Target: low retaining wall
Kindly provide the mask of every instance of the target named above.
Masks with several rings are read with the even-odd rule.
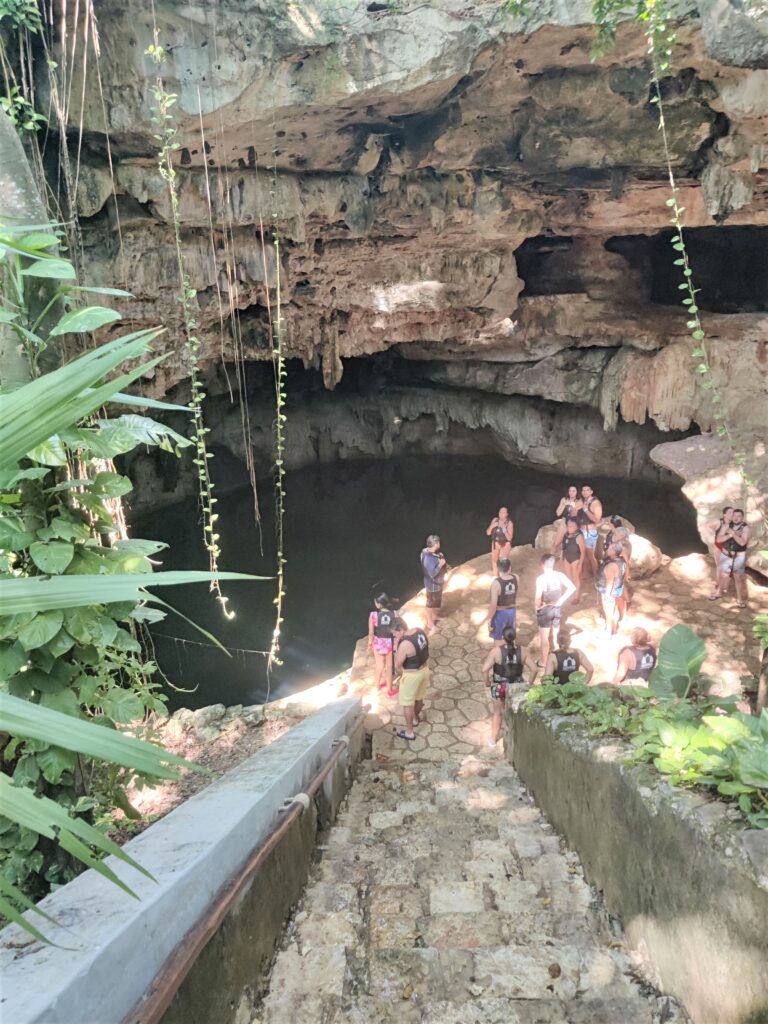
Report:
[[[3,976],[0,1018],[6,1024],[120,1024],[133,1011],[176,946],[216,902],[214,898],[278,821],[282,802],[303,790],[331,754],[333,741],[348,733],[361,711],[360,699],[338,700],[308,718],[179,807],[126,845],[126,850],[155,877],[153,882],[111,857],[108,862],[142,899],[136,901],[91,870],[46,898],[40,906],[62,925],[43,929],[61,946],[41,946],[15,925],[0,932],[0,970]],[[302,891],[312,861],[317,831],[331,824],[349,785],[349,767],[360,755],[366,732],[360,728],[305,812],[298,818],[263,864],[194,963],[163,1019],[164,1024],[227,1024],[250,1019],[249,993],[257,993],[290,909]]]
[[[702,795],[673,788],[646,767],[625,767],[626,744],[589,738],[579,720],[536,710],[532,716],[520,709],[520,695],[508,703],[506,753],[546,816],[580,855],[589,882],[602,891],[607,909],[623,923],[628,944],[641,955],[658,987],[682,1001],[696,1024],[768,1024],[768,832],[743,828],[726,804],[706,800]]]

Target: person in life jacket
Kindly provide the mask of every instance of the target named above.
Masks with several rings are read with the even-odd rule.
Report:
[[[743,509],[735,508],[730,512],[731,517],[726,527],[719,535],[722,546],[719,557],[719,574],[717,592],[710,598],[716,600],[725,595],[731,576],[735,583],[738,609],[747,608],[747,587],[745,574],[747,550],[751,535],[750,527],[745,522]]]
[[[562,569],[575,586],[574,603],[578,605],[581,595],[581,579],[586,553],[586,549],[583,535],[575,518],[570,518],[565,521],[565,533],[562,539],[559,553]]]
[[[393,603],[386,593],[381,593],[374,600],[374,608],[369,615],[368,630],[368,645],[374,656],[374,685],[379,689],[387,689],[390,696],[394,696],[396,692],[393,688],[393,635],[392,628],[396,615]]]
[[[490,737],[487,744],[494,748],[500,738],[507,688],[511,683],[524,682],[523,673],[525,658],[524,648],[517,643],[515,627],[510,625],[503,630],[502,643],[494,646],[485,661],[482,668],[485,678],[485,684],[489,689],[492,716]]]
[[[567,495],[561,498],[555,513],[557,530],[550,553],[558,557],[566,527],[567,519],[575,518],[583,505],[576,486],[571,484],[567,490]]]
[[[627,563],[623,544],[619,542],[611,545],[608,550],[608,557],[604,560],[599,569],[596,581],[596,588],[600,596],[606,628],[612,636],[616,634],[625,610],[624,587],[627,570]]]
[[[616,673],[613,680],[613,685],[619,685],[626,682],[639,681],[648,682],[657,660],[656,648],[651,644],[648,632],[639,626],[630,632],[630,645],[620,650]]]
[[[632,546],[630,532],[622,523],[621,516],[615,515],[610,518],[611,527],[603,539],[602,550],[599,556],[600,565],[609,558],[609,550],[612,545],[620,542],[623,546],[626,565],[626,572],[624,582],[624,605],[627,610],[630,606],[632,594],[629,584],[631,571]]]
[[[567,628],[557,632],[557,648],[549,654],[546,665],[544,675],[553,677],[558,683],[563,684],[569,681],[571,674],[575,672],[583,672],[585,676],[585,683],[589,683],[595,670],[585,654],[571,646],[571,633]]]
[[[492,519],[485,533],[491,538],[491,551],[492,573],[495,577],[498,572],[498,562],[500,558],[509,558],[514,531],[514,526],[507,507],[501,507],[497,516]]]
[[[537,622],[539,633],[540,651],[539,660],[536,664],[538,668],[544,668],[550,651],[553,646],[553,630],[560,625],[563,604],[575,593],[575,584],[564,574],[556,570],[554,556],[546,555],[541,558],[542,572],[537,578],[535,589],[535,605]]]
[[[603,510],[601,501],[594,494],[592,489],[588,484],[581,487],[582,506],[578,511],[576,517],[584,537],[586,549],[586,566],[592,574],[597,574],[597,562],[595,553],[598,537],[598,528],[603,516]]]
[[[422,551],[420,557],[426,595],[427,620],[430,634],[435,633],[442,603],[443,587],[448,565],[440,549],[442,541],[438,535],[429,535],[426,539],[426,546]]]
[[[712,532],[712,542],[714,549],[713,555],[715,566],[715,588],[708,600],[717,600],[721,596],[719,592],[720,557],[723,553],[725,540],[724,535],[729,528],[733,507],[727,506],[722,509],[722,516],[717,520],[707,523],[705,528]]]
[[[395,643],[395,670],[400,674],[399,693],[399,704],[403,709],[405,720],[405,728],[398,730],[396,734],[399,738],[410,741],[415,739],[415,728],[422,718],[424,701],[427,691],[429,679],[429,644],[426,632],[419,627],[407,627],[403,620],[396,618],[392,627]]]
[[[499,574],[492,583],[490,590],[489,613],[489,634],[493,640],[498,642],[502,640],[504,629],[508,626],[516,627],[516,603],[519,586],[518,576],[511,572],[511,561],[507,558],[499,558],[498,563]]]

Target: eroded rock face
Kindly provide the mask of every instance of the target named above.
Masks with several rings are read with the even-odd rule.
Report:
[[[215,5],[160,0],[154,7],[166,88],[178,94],[178,174],[182,243],[200,323],[203,364],[212,383],[220,360],[271,358],[270,323],[280,280],[285,352],[321,369],[327,387],[337,384],[349,359],[390,350],[414,364],[413,376],[456,403],[453,418],[499,432],[493,403],[500,396],[525,396],[599,412],[606,428],[651,421],[663,431],[712,426],[711,395],[697,387],[670,248],[665,155],[650,92],[645,41],[635,26],[622,26],[615,49],[591,62],[590,2],[536,2],[524,20],[505,15],[499,0],[410,2],[222,0]],[[702,241],[694,266],[714,374],[727,414],[762,432],[768,425],[768,287],[758,253],[768,251],[768,74],[765,10],[731,0],[683,3],[671,74],[662,84],[668,135],[691,244]],[[145,52],[154,34],[152,11],[140,0],[101,0],[99,12],[101,96],[94,61],[73,70],[71,121],[83,125],[87,144],[78,183],[87,273],[95,282],[120,284],[133,291],[132,326],[167,325],[172,356],[158,368],[148,390],[161,395],[187,376],[180,326],[170,202],[156,165],[152,90],[158,72]],[[464,412],[458,391],[475,393],[484,416]],[[108,167],[104,133],[109,132],[115,182]]]

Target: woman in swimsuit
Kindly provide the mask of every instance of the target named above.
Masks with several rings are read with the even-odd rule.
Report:
[[[493,576],[498,575],[498,562],[500,558],[508,558],[511,552],[514,529],[513,523],[510,517],[508,508],[501,507],[497,516],[492,519],[486,531],[487,536],[491,537],[491,549],[492,571]]]

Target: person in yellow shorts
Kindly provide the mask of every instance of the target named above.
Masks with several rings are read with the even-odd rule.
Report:
[[[429,680],[429,645],[427,635],[423,629],[416,627],[409,629],[402,620],[397,619],[392,628],[395,644],[395,671],[400,673],[399,705],[403,708],[406,726],[395,733],[399,738],[410,741],[415,739],[414,728],[419,725]]]

